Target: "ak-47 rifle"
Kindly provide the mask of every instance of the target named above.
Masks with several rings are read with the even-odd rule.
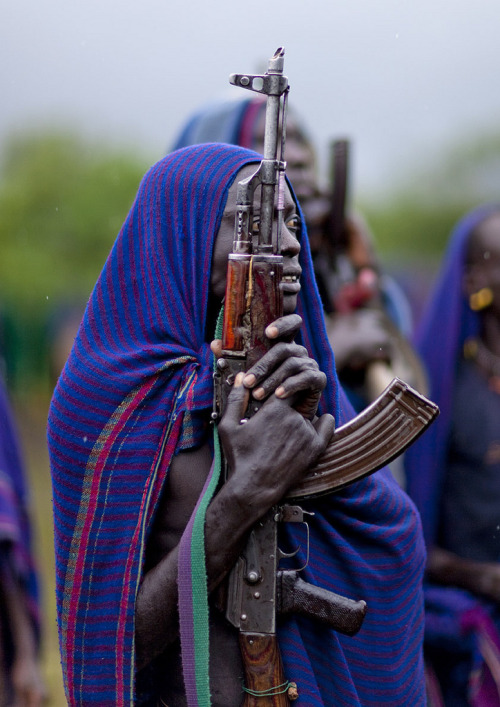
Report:
[[[401,453],[426,427],[437,414],[437,407],[397,379],[378,400],[361,415],[337,430],[327,449],[302,482],[288,492],[286,501],[272,508],[253,528],[244,552],[229,576],[227,592],[226,617],[239,631],[246,683],[245,707],[285,707],[297,696],[296,689],[285,678],[276,636],[276,617],[278,613],[300,613],[319,620],[348,635],[353,635],[360,629],[366,610],[366,602],[349,599],[304,582],[296,571],[279,569],[279,560],[285,556],[278,547],[278,522],[304,522],[305,511],[294,501],[298,499],[334,492],[373,472]],[[234,246],[229,256],[222,338],[222,355],[217,364],[214,419],[221,419],[231,387],[238,372],[247,370],[270,348],[265,332],[267,325],[282,315],[282,297],[279,286],[282,275],[282,258],[280,248],[280,224],[285,165],[284,159],[286,98],[289,88],[287,79],[283,74],[284,50],[279,48],[269,62],[268,71],[263,75],[234,74],[229,78],[232,84],[263,93],[267,96],[264,158],[253,175],[238,183]],[[261,186],[259,237],[252,233],[254,196],[257,186]],[[247,418],[259,411],[260,403],[252,399],[246,414]],[[273,228],[276,202],[278,206],[277,230]],[[225,468],[226,477],[232,470]]]

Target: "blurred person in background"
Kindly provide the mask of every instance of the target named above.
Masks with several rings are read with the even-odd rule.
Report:
[[[0,378],[0,703],[1,707],[37,707],[44,702],[45,691],[40,672],[38,655],[40,623],[39,619],[37,579],[30,547],[30,525],[28,515],[28,501],[25,474],[20,451],[17,432],[4,385]]]
[[[416,344],[428,371],[431,397],[440,407],[441,413],[436,423],[406,454],[407,489],[421,513],[428,552],[426,595],[426,626],[425,651],[428,667],[430,705],[467,706],[490,707],[500,705],[500,641],[498,630],[500,623],[500,216],[500,205],[486,205],[466,215],[452,233],[437,281],[417,333]]]

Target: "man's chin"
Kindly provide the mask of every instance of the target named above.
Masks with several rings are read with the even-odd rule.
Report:
[[[297,303],[298,295],[296,294],[283,294],[283,314],[286,315],[295,313],[297,307]]]

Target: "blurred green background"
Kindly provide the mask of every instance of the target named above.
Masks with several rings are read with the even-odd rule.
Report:
[[[50,396],[85,303],[119,229],[131,205],[143,173],[153,161],[149,155],[91,142],[70,131],[14,134],[7,140],[0,171],[0,348],[3,370],[22,436],[31,490],[35,548],[42,577],[44,626],[43,667],[49,693],[49,705],[64,705],[55,618],[51,493],[45,437],[45,426]],[[500,134],[493,133],[444,147],[441,153],[426,157],[425,171],[416,165],[405,182],[397,185],[382,198],[356,192],[356,184],[351,185],[352,202],[362,211],[373,232],[381,261],[400,281],[413,303],[416,317],[428,291],[453,224],[468,208],[493,197],[500,170]]]
[[[56,627],[51,488],[45,433],[48,406],[55,382],[72,340],[77,322],[109,250],[132,203],[140,180],[150,162],[143,156],[119,150],[111,150],[105,145],[86,142],[74,134],[51,133],[14,135],[6,143],[0,177],[0,359],[17,420],[27,467],[30,490],[34,548],[42,584],[42,666],[48,693],[48,707],[61,707],[66,704],[62,684]]]

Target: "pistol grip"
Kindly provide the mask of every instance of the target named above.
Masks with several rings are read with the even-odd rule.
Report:
[[[355,635],[361,627],[367,610],[366,602],[362,600],[356,601],[308,583],[302,580],[296,571],[288,570],[280,570],[277,574],[277,604],[280,614],[296,613],[326,624],[339,632],[349,636]]]

